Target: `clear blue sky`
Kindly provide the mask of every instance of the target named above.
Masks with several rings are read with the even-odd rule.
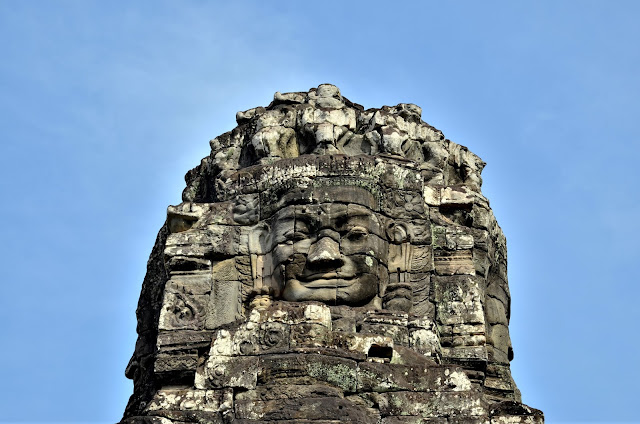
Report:
[[[510,284],[513,298],[512,337],[516,356],[511,368],[527,404],[544,410],[548,423],[596,421],[638,421],[639,329],[640,151],[640,1],[503,1],[323,2],[99,1],[0,1],[0,197],[2,288],[0,311],[2,326],[0,420],[40,422],[116,422],[121,415],[133,385],[122,375],[135,343],[135,309],[149,253],[169,204],[179,204],[184,174],[209,152],[208,140],[235,126],[235,112],[271,102],[274,91],[303,91],[328,81],[339,86],[345,96],[369,108],[409,101],[423,107],[423,119],[485,159],[484,190],[508,239]]]

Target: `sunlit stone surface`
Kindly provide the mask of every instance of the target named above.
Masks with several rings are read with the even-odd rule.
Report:
[[[510,311],[505,238],[480,190],[483,162],[464,147],[445,139],[442,133],[421,120],[421,109],[412,103],[367,110],[343,97],[336,86],[325,84],[308,92],[276,94],[271,105],[237,113],[238,128],[211,140],[211,154],[187,174],[182,204],[170,208],[151,255],[137,311],[139,340],[125,374],[134,380],[134,390],[122,423],[437,423],[543,423],[542,412],[523,405],[508,365],[513,356],[508,327]]]

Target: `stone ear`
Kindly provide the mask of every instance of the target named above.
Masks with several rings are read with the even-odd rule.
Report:
[[[256,293],[262,293],[264,290],[264,284],[263,279],[265,275],[271,275],[271,270],[265,270],[265,257],[270,249],[268,245],[270,228],[267,223],[262,222],[251,228],[248,238],[248,247],[250,258],[252,277],[254,286],[253,288]]]
[[[412,292],[410,279],[410,275],[412,256],[411,234],[407,225],[400,222],[392,221],[387,226],[386,231],[389,242],[388,263],[389,277],[389,281],[383,296],[383,304],[386,309],[397,310],[408,312],[412,305]]]
[[[387,226],[386,231],[389,242],[388,269],[390,274],[398,271],[405,272],[409,271],[411,266],[411,235],[409,227],[402,222],[392,221]]]
[[[249,254],[260,254],[264,255],[268,251],[270,250],[268,244],[269,239],[270,227],[266,222],[261,222],[251,228],[249,232],[248,243]]]

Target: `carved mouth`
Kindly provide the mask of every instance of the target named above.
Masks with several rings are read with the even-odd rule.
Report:
[[[308,282],[320,279],[326,279],[324,280],[335,279],[340,279],[347,280],[352,279],[356,276],[352,274],[347,274],[342,272],[336,271],[329,272],[314,272],[316,273],[305,272],[301,275],[298,276],[299,280]]]
[[[324,276],[312,276],[313,278],[306,277],[299,280],[302,285],[309,288],[335,288],[346,287],[350,286],[354,283],[355,277],[339,278],[335,278],[335,274],[330,276],[334,278],[321,278]]]

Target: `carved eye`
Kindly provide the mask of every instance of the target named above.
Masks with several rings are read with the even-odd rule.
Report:
[[[308,238],[308,236],[306,233],[298,231],[291,231],[284,234],[287,240],[293,242],[304,240]]]
[[[346,234],[346,238],[350,241],[361,241],[365,239],[368,234],[368,230],[363,227],[359,226],[356,226],[350,229],[350,231]]]

